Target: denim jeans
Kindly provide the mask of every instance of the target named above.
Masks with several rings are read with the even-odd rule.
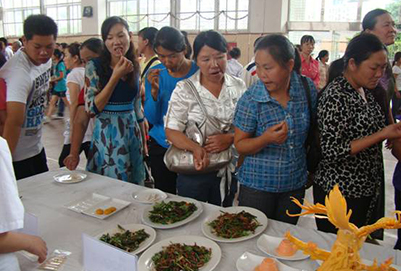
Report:
[[[290,197],[293,197],[297,199],[302,203],[305,195],[305,188],[303,187],[299,189],[293,191],[277,193],[263,191],[251,188],[241,185],[239,195],[239,206],[245,206],[252,207],[261,211],[265,214],[268,218],[296,225],[299,217],[291,217],[286,214],[287,209],[290,214],[299,214],[302,209],[292,202]]]

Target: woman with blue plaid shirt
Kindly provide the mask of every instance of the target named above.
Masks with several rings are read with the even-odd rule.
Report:
[[[293,224],[297,223],[298,217],[290,217],[285,214],[288,209],[290,213],[299,213],[301,209],[292,203],[290,196],[302,201],[305,194],[304,186],[307,180],[306,153],[304,145],[306,140],[310,124],[310,114],[306,92],[303,87],[300,74],[296,72],[296,51],[288,39],[280,35],[270,35],[261,39],[256,46],[255,53],[256,72],[260,80],[249,88],[238,102],[234,119],[235,130],[234,143],[239,153],[245,156],[244,162],[239,170],[238,178],[240,183],[239,205],[252,207],[260,210],[266,214],[269,218]],[[316,110],[316,99],[317,91],[312,81],[307,79],[311,94],[312,110]]]

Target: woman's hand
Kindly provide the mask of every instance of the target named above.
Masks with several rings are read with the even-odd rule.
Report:
[[[269,145],[270,143],[277,144],[283,144],[286,140],[288,136],[288,127],[286,122],[284,121],[282,121],[282,122],[271,127],[266,130],[263,135],[267,140]]]
[[[78,165],[80,160],[79,156],[74,155],[70,154],[64,159],[63,164],[70,170],[74,170],[76,169]]]
[[[160,69],[151,69],[153,70],[149,70],[147,77],[148,80],[151,86],[151,95],[156,102],[158,94],[159,90],[159,81]]]
[[[196,170],[200,171],[204,169],[208,166],[209,162],[207,151],[203,148],[199,146],[193,151],[194,161],[194,165]]]
[[[233,140],[234,140],[233,134],[216,134],[218,135],[214,135],[207,137],[206,144],[204,148],[209,153],[219,153],[227,149],[233,144]]]
[[[384,138],[382,139],[393,139],[400,138],[401,136],[401,122],[397,122],[399,123],[389,125],[384,128],[381,132]]]
[[[113,76],[118,79],[120,79],[126,75],[133,71],[133,63],[125,57],[121,57],[120,59],[115,66],[113,70],[112,76]]]

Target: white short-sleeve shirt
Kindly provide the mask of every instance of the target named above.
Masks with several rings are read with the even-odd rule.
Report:
[[[24,208],[19,197],[16,181],[12,164],[12,160],[9,148],[6,140],[0,137],[0,207],[0,233],[4,233],[23,228],[24,218]],[[9,253],[7,254],[0,254],[0,271],[6,270],[9,271],[19,270],[18,262],[14,253]]]
[[[26,105],[24,121],[16,148],[13,154],[13,161],[21,161],[32,157],[40,153],[44,147],[41,142],[42,128],[42,121],[44,113],[46,97],[46,93],[49,88],[49,84],[51,68],[51,59],[45,64],[37,66],[32,63],[29,58],[23,50],[19,50],[0,70],[0,77],[5,80],[7,87],[7,102],[19,102]]]
[[[73,69],[72,69],[70,73],[67,75],[67,91],[66,95],[69,102],[71,102],[70,97],[70,93],[68,87],[68,83],[74,83],[78,85],[80,89],[84,88],[85,82],[85,68],[83,67],[78,67]],[[71,121],[67,119],[64,135],[64,144],[66,145],[71,144]],[[91,141],[92,137],[93,130],[94,120],[95,119],[91,118],[86,132],[84,137],[83,142],[86,142]]]

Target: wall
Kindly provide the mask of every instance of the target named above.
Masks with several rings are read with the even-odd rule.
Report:
[[[251,59],[253,55],[253,44],[255,39],[261,35],[267,33],[287,33],[288,0],[249,0],[249,18],[248,16],[249,31],[245,32],[231,33],[222,33],[226,38],[228,42],[236,42],[238,47],[243,54],[239,60],[245,66]],[[100,37],[100,31],[101,25],[106,17],[106,0],[82,0],[82,9],[86,6],[91,6],[93,9],[93,16],[90,18],[82,18],[82,35],[66,36],[59,36],[57,41],[69,43],[76,42],[82,42],[91,37]],[[197,33],[189,33],[190,42],[192,43]],[[134,34],[134,44],[137,40],[137,38]]]
[[[249,0],[249,15],[248,19],[249,27],[249,31],[236,33],[223,33],[228,42],[236,42],[242,53],[242,57],[238,60],[245,66],[251,59],[253,55],[253,46],[254,40],[262,34],[267,33],[287,33],[287,28],[286,24],[288,15],[288,0]],[[90,18],[83,18],[82,25],[82,35],[72,36],[60,36],[57,41],[69,43],[77,41],[77,42],[81,42],[90,37],[100,37],[100,30],[101,24],[106,17],[106,0],[82,0],[82,7],[87,6],[92,6],[93,10],[94,16]],[[189,37],[191,44],[197,33],[190,33]],[[134,35],[134,43],[136,43],[137,39]]]

